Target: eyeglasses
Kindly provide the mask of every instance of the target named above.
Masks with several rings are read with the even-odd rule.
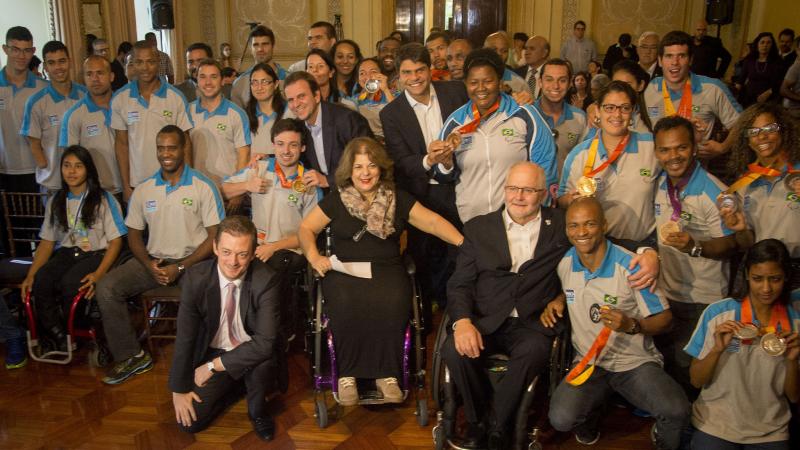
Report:
[[[746,128],[744,132],[746,137],[750,138],[755,137],[762,133],[766,133],[770,134],[778,132],[781,128],[780,124],[776,123],[771,123],[762,127],[758,127]]]
[[[260,80],[256,79],[250,81],[251,86],[253,87],[266,86],[270,86],[274,84],[273,80],[264,79]]]
[[[657,50],[658,48],[658,46],[654,45],[640,45],[639,48],[643,50]]]
[[[623,114],[630,114],[633,110],[633,105],[629,103],[619,105],[611,104],[604,104],[600,107],[607,113],[613,113],[619,109]]]
[[[521,187],[515,186],[505,186],[504,189],[506,193],[512,195],[516,195],[521,192],[527,196],[531,195],[535,193],[541,193],[547,190],[544,188]]]
[[[6,45],[3,47],[7,48],[11,56],[20,56],[23,52],[27,55],[31,55],[35,53],[35,48],[33,47],[24,48],[19,48],[15,46],[10,46]]]

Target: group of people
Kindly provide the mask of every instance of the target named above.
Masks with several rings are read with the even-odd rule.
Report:
[[[560,58],[550,58],[550,42],[538,35],[525,40],[519,69],[508,68],[511,43],[504,31],[488,35],[482,49],[444,32],[431,32],[423,46],[393,35],[378,42],[375,58],[364,58],[356,42],[337,39],[332,24],[317,21],[308,29],[308,56],[285,70],[272,59],[277,36],[266,26],[255,26],[248,37],[254,64],[224,90],[222,66],[205,43],[191,44],[186,51],[188,80],[179,88],[160,75],[160,51],[147,39],[131,45],[135,78],[112,93],[113,65],[99,53],[83,60],[84,86],[69,79],[70,50],[55,40],[41,50],[48,83],[26,69],[36,49],[25,27],[9,28],[4,47],[9,62],[0,73],[0,189],[48,193],[40,242],[21,290],[33,296],[42,333],[61,351],[67,344],[62,303],[77,292],[96,300],[114,363],[102,381],[114,386],[154,367],[150,353],[140,345],[127,308],[127,299],[159,286],[181,285],[176,346],[169,379],[177,421],[184,431],[199,432],[245,390],[253,429],[265,441],[276,431],[264,400],[273,387],[286,338],[286,285],[291,275],[308,265],[318,272],[336,345],[339,401],[346,406],[359,403],[357,379],[373,379],[385,402],[401,402],[402,332],[409,319],[410,282],[401,258],[401,235],[407,230],[407,249],[416,263],[424,295],[446,309],[450,322],[442,354],[463,400],[467,432],[458,439],[460,448],[507,448],[512,415],[526,386],[548,366],[553,338],[568,321],[575,364],[550,399],[550,424],[587,445],[599,440],[603,406],[614,392],[656,420],[651,433],[656,448],[675,449],[691,439],[695,448],[737,448],[749,445],[788,449],[790,404],[800,399],[800,292],[800,239],[800,148],[795,120],[784,107],[763,97],[744,111],[721,80],[692,72],[696,40],[686,32],[644,33],[637,43],[638,63],[627,59],[633,50],[622,44],[609,81],[587,95],[585,70],[597,52],[585,40],[586,23],[579,21]],[[508,373],[489,396],[481,360],[498,351],[509,355]],[[347,275],[340,263],[368,263],[368,275]],[[6,367],[22,367],[26,353],[12,352],[10,339]],[[329,227],[332,247],[322,252],[317,235]],[[569,90],[583,76],[583,90]]]

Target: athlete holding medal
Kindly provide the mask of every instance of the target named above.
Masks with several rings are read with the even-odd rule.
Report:
[[[800,398],[800,369],[797,362],[800,351],[800,313],[795,306],[800,298],[791,298],[788,282],[791,272],[789,254],[784,244],[774,238],[758,242],[750,248],[744,262],[747,280],[747,295],[742,299],[728,298],[712,304],[705,310],[685,350],[693,359],[691,366],[691,383],[702,390],[693,406],[692,423],[696,429],[692,441],[692,449],[751,449],[789,450],[789,424],[791,413],[789,402],[797,403]]]

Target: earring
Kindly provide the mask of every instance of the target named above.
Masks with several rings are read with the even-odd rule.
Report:
[[[600,124],[600,120],[599,116],[595,116],[594,121],[595,124],[598,125]]]

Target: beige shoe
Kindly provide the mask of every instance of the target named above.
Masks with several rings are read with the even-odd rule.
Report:
[[[339,403],[343,406],[353,406],[358,404],[359,396],[357,391],[356,380],[354,377],[340,377],[338,380],[338,391]]]
[[[403,400],[403,394],[398,385],[397,379],[393,377],[376,380],[376,386],[383,396],[385,403],[401,403]]]

